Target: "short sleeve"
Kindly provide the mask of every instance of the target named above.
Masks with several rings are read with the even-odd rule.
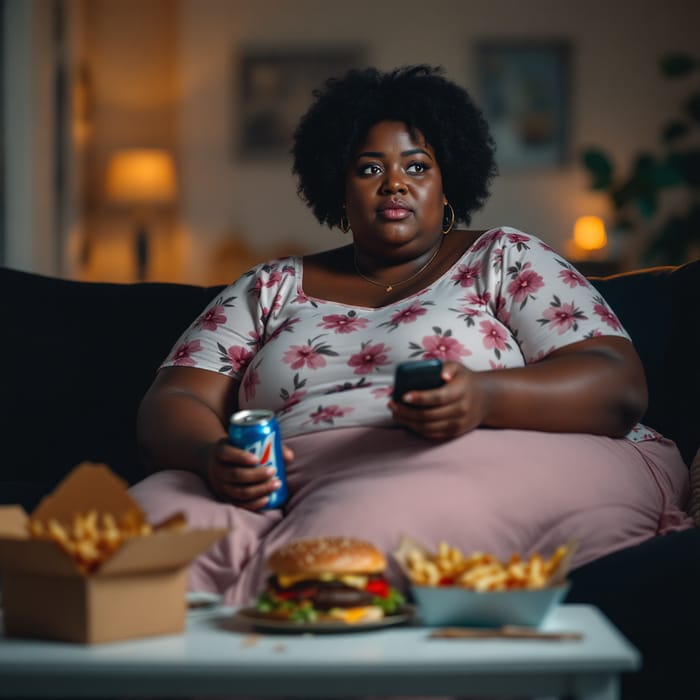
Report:
[[[509,228],[497,229],[485,243],[490,247],[491,273],[495,286],[493,295],[495,306],[494,312],[501,322],[510,328],[527,363],[538,361],[557,349],[582,340],[599,336],[616,336],[630,338],[612,309],[601,295],[580,272],[537,237]]]
[[[202,313],[180,337],[161,366],[189,366],[218,372],[236,379],[240,379],[256,353],[265,341],[265,331],[267,320],[278,304],[277,299],[283,281],[293,275],[293,267],[280,260],[259,265],[248,271],[211,301]]]

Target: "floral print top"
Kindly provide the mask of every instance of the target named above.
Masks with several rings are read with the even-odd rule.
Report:
[[[458,361],[475,371],[521,366],[539,361],[558,348],[593,336],[610,335],[629,337],[609,305],[581,274],[540,239],[507,226],[486,231],[447,272],[427,288],[404,299],[379,308],[359,307],[312,297],[303,292],[303,262],[300,256],[269,261],[252,268],[215,298],[178,341],[162,366],[192,366],[221,373],[239,380],[239,407],[274,409],[285,437],[332,428],[363,425],[387,426],[392,423],[387,404],[392,388],[395,365],[407,359],[435,358]],[[637,441],[661,438],[656,432],[638,424],[627,438]]]

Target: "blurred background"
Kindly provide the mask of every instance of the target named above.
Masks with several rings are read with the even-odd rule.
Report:
[[[699,56],[700,4],[695,0],[638,0],[631,4],[605,0],[300,0],[3,0],[0,18],[0,159],[0,265],[78,280],[129,282],[141,280],[213,284],[228,282],[260,260],[279,255],[313,252],[345,243],[340,232],[319,226],[297,196],[288,151],[294,122],[310,102],[312,88],[349,67],[371,65],[384,69],[415,63],[442,65],[448,77],[467,88],[486,112],[497,141],[500,173],[487,206],[473,218],[472,228],[510,225],[538,235],[589,273],[615,272],[655,264],[677,264],[700,256],[700,77]]]

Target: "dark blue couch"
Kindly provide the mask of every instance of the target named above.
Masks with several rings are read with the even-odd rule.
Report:
[[[136,410],[160,363],[180,333],[221,288],[155,283],[125,285],[75,282],[0,268],[0,366],[3,372],[0,420],[3,455],[0,470],[0,503],[21,503],[28,511],[77,463],[86,460],[104,462],[131,483],[143,477],[135,437]],[[695,670],[700,624],[700,532],[700,528],[658,538],[598,560],[573,572],[569,601],[596,603],[641,650],[645,661],[641,672],[624,677],[624,698],[670,700],[700,698],[700,673]],[[675,268],[657,268],[592,280],[619,315],[638,348],[647,373],[651,401],[644,422],[676,441],[688,465],[700,446],[700,260]]]

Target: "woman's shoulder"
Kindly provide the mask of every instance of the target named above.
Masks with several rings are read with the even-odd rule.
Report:
[[[272,280],[280,280],[286,277],[293,277],[297,274],[301,261],[301,256],[283,256],[285,257],[273,258],[255,264],[247,269],[229,284],[230,287],[241,285],[245,286],[259,284],[262,278],[267,284]]]
[[[547,254],[558,253],[553,248],[537,235],[512,226],[502,225],[481,231],[470,247],[468,252],[488,254],[488,251],[501,256],[508,250],[512,250],[520,254],[533,254],[540,252]]]
[[[477,241],[486,244],[493,242],[498,242],[504,244],[516,242],[523,240],[531,240],[539,242],[543,242],[541,238],[534,234],[514,226],[506,225],[501,225],[474,232],[468,232],[478,234]]]

